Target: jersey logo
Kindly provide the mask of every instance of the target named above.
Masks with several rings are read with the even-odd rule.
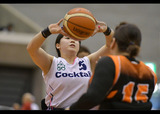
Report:
[[[57,65],[57,69],[58,71],[63,70],[64,71],[66,69],[65,66],[61,60]]]
[[[82,61],[79,61],[79,68],[80,66],[79,70],[86,70],[87,68],[86,64],[85,66],[83,59]]]

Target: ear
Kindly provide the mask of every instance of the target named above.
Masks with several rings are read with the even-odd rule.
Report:
[[[111,44],[110,43],[110,47],[112,50],[115,46],[116,42],[115,38],[113,38]]]
[[[60,49],[60,44],[58,42],[56,45],[57,50],[58,49]]]

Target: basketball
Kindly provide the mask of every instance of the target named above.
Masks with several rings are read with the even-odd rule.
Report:
[[[63,30],[73,38],[77,40],[84,40],[90,37],[93,33],[95,28],[96,22],[96,20],[93,15],[88,9],[82,8],[76,8],[72,9],[67,13],[66,14],[64,17],[63,24]]]

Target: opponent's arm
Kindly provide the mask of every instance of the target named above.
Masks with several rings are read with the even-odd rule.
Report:
[[[90,109],[97,105],[98,105],[105,99],[106,95],[113,83],[115,72],[115,67],[114,63],[110,57],[102,57],[99,61],[96,66],[95,73],[94,73],[92,81],[86,93],[81,96],[78,101],[74,103],[69,107],[66,108],[66,110],[68,109],[72,110],[79,109]]]

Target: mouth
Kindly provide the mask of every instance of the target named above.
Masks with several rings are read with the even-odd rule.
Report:
[[[73,48],[76,46],[73,44],[68,45]]]

